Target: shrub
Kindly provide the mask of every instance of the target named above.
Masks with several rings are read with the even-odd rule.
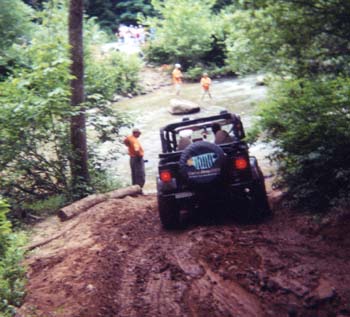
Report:
[[[139,72],[141,68],[141,64],[140,59],[136,56],[126,56],[124,53],[114,52],[106,55],[104,59],[97,62],[91,61],[86,65],[86,74],[85,87],[88,101],[94,101],[98,94],[101,98],[98,103],[102,103],[107,100],[111,100],[116,93],[125,95],[129,93],[133,94],[137,94],[140,92],[140,88],[138,84],[139,80]],[[95,106],[96,101],[90,105]]]
[[[207,72],[211,78],[219,78],[225,76],[234,76],[236,75],[232,72],[230,68],[225,66],[221,67],[218,67],[214,64],[205,65],[201,64],[197,64],[196,66],[188,68],[188,69],[185,74],[186,78],[186,79],[194,81],[199,81],[203,73],[203,72]]]
[[[211,11],[214,1],[210,0],[198,0],[192,1],[190,5],[188,1],[184,0],[169,0],[163,1],[155,0],[151,2],[161,18],[148,18],[141,22],[155,31],[155,37],[150,39],[150,44],[147,49],[146,55],[150,57],[151,61],[160,62],[159,64],[180,62],[186,69],[188,65],[193,65],[200,61],[211,49],[211,45],[214,40],[212,36],[214,32],[213,19]]]
[[[11,231],[11,225],[9,221],[7,220],[6,215],[9,211],[7,203],[4,200],[0,199],[0,259],[4,256],[6,249],[8,245],[8,237]]]
[[[22,47],[14,46],[13,50],[24,65],[16,66],[12,69],[12,76],[5,81],[0,83],[0,102],[2,106],[0,121],[0,193],[11,199],[11,205],[16,208],[15,204],[25,201],[42,200],[54,195],[65,195],[70,199],[70,177],[69,162],[71,158],[70,140],[70,118],[74,114],[70,106],[70,84],[71,76],[69,71],[70,61],[68,53],[67,26],[67,10],[64,4],[66,1],[56,0],[46,4],[44,10],[37,12],[37,30],[34,37],[28,45]],[[140,64],[136,58],[128,59],[120,54],[116,54],[105,60],[97,60],[90,51],[91,47],[105,37],[92,20],[86,24],[87,29],[86,36],[91,36],[85,41],[86,47],[86,108],[99,108],[98,112],[87,113],[93,116],[113,117],[113,132],[117,133],[119,127],[124,124],[124,120],[107,109],[107,102],[115,92],[126,93],[136,93],[138,89],[137,83]],[[96,126],[96,122],[88,117],[88,123],[93,130]],[[98,131],[101,135],[105,135],[104,131]],[[98,129],[103,129],[103,125],[99,125]]]
[[[0,198],[0,316],[12,316],[14,313],[14,307],[19,306],[24,294],[24,269],[19,265],[23,257],[23,250],[19,247],[24,244],[24,236],[19,234],[12,234],[10,222],[6,219],[6,214],[8,211],[8,206],[5,201]]]
[[[5,317],[10,316],[14,316],[15,312],[15,308],[20,306],[24,296],[25,274],[25,269],[20,263],[23,258],[24,251],[21,247],[25,242],[25,238],[23,234],[11,234],[9,237],[9,245],[4,255],[0,261],[0,315]]]
[[[320,79],[316,81],[301,80],[292,80],[283,82],[273,89],[272,94],[273,98],[263,105],[260,111],[261,118],[260,127],[267,132],[264,137],[265,141],[273,141],[275,145],[275,151],[270,157],[278,163],[278,170],[281,184],[286,186],[291,197],[299,206],[319,210],[323,210],[329,207],[336,201],[345,201],[349,199],[350,187],[350,122],[349,103],[350,93],[349,88],[350,78],[340,77],[334,80]]]

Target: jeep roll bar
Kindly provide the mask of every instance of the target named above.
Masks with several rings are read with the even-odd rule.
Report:
[[[160,129],[160,135],[162,146],[162,151],[163,153],[176,151],[175,150],[177,146],[176,135],[182,128],[191,128],[194,130],[199,129],[204,127],[200,124],[203,124],[207,122],[210,123],[206,128],[210,127],[214,122],[222,123],[223,122],[227,124],[232,124],[232,131],[235,137],[239,139],[244,139],[245,135],[243,127],[241,120],[239,116],[232,113],[225,112],[218,115],[203,118],[199,118],[190,120],[185,120],[167,125]]]

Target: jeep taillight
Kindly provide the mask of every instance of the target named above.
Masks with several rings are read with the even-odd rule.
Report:
[[[172,178],[172,176],[171,172],[167,170],[164,170],[160,172],[160,177],[161,181],[162,181],[166,183],[170,182]]]
[[[247,168],[248,166],[248,162],[246,158],[244,157],[237,157],[236,159],[235,157],[234,163],[235,169],[239,170],[243,170]]]

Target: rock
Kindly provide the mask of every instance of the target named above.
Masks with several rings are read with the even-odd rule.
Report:
[[[95,288],[92,284],[88,284],[86,287],[87,290],[90,291],[90,292],[95,290]]]
[[[328,280],[321,278],[318,286],[305,300],[306,304],[304,305],[307,307],[313,307],[318,305],[318,304],[332,300],[336,295],[336,292],[334,288],[330,283]]]
[[[306,287],[300,282],[294,279],[294,280],[289,277],[279,274],[278,276],[272,277],[269,280],[267,286],[272,289],[280,289],[285,292],[290,293],[292,293],[299,297],[302,297],[306,295],[309,291],[307,287]],[[270,284],[271,286],[268,285]]]
[[[123,98],[123,96],[116,94],[112,97],[112,101],[114,102],[118,102],[122,100]]]
[[[170,107],[169,111],[170,113],[175,115],[182,114],[188,114],[195,113],[200,111],[200,106],[197,104],[191,101],[182,99],[171,99],[170,102]]]
[[[331,299],[335,296],[335,291],[334,287],[330,284],[330,282],[324,279],[320,279],[319,286],[316,288],[315,293],[316,297],[321,301],[325,301]]]
[[[259,75],[258,77],[257,75],[256,81],[256,85],[261,86],[267,85],[266,84],[266,77],[263,75]]]

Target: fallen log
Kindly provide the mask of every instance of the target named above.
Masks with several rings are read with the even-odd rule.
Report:
[[[122,198],[128,196],[132,196],[137,195],[142,193],[142,188],[138,185],[131,186],[115,190],[107,193],[101,194],[96,194],[88,196],[82,199],[60,209],[57,215],[61,221],[65,221],[70,219],[76,216],[94,206],[108,199],[115,199]]]

